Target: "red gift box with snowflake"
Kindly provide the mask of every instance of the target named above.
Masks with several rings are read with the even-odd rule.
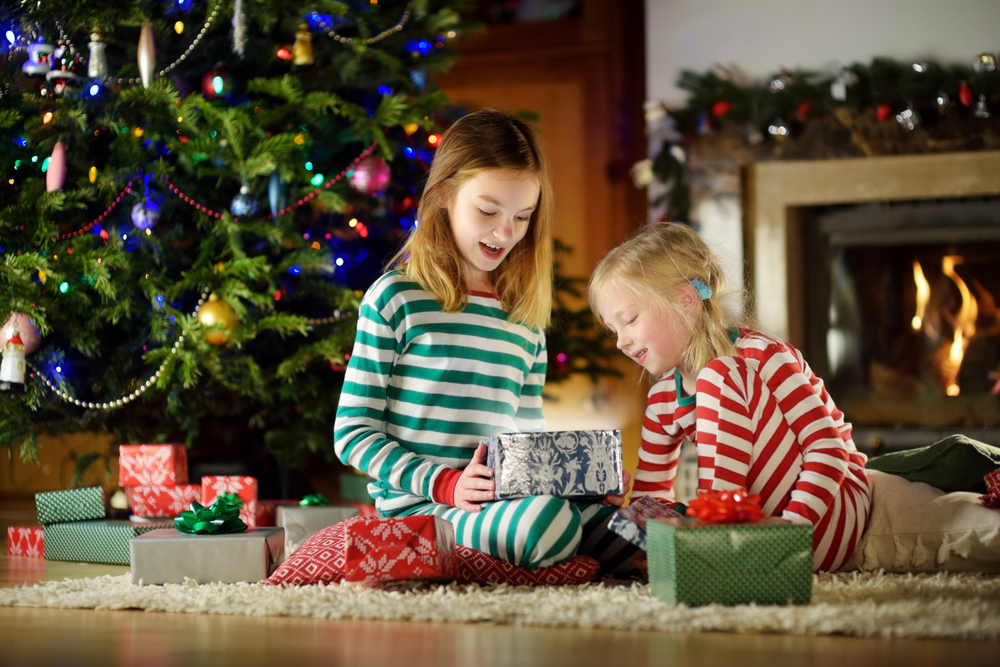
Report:
[[[24,556],[40,558],[44,558],[44,541],[43,528],[40,524],[33,526],[9,526],[7,530],[7,551],[8,555]]]
[[[188,482],[188,472],[186,448],[181,444],[131,444],[119,446],[119,485],[124,487],[135,486],[174,486]]]
[[[248,476],[202,476],[201,481],[201,504],[211,506],[221,494],[235,494],[244,504],[240,509],[239,518],[249,527],[258,527],[258,490],[256,478]]]
[[[175,486],[143,486],[125,487],[125,491],[131,513],[139,517],[173,517],[190,508],[191,502],[200,501],[202,497],[200,484],[182,484]]]
[[[410,516],[382,519],[358,519],[346,526],[346,561],[344,575],[344,581],[376,584],[381,582],[413,579],[448,580],[457,578],[456,544],[453,526],[449,522],[434,516]]]

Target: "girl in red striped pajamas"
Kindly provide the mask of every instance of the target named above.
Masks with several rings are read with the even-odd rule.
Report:
[[[699,490],[723,490],[741,487],[760,496],[765,513],[794,523],[814,525],[813,570],[836,571],[850,558],[865,527],[871,504],[863,454],[856,450],[848,423],[798,349],[783,341],[752,329],[734,327],[719,298],[723,277],[718,263],[699,236],[686,224],[666,223],[646,227],[602,258],[590,280],[589,299],[598,320],[617,336],[617,346],[655,379],[648,396],[632,499],[645,495],[673,501],[673,484],[682,441],[689,438],[697,447]]]

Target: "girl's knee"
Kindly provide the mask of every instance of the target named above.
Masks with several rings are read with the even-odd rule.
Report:
[[[548,496],[540,496],[523,500],[530,501],[517,525],[517,535],[516,564],[533,569],[553,565],[567,560],[575,555],[580,544],[582,533],[581,512],[569,500]]]

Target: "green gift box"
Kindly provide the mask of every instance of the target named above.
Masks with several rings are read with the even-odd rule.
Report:
[[[48,524],[82,521],[93,519],[101,519],[105,517],[105,496],[103,488],[99,486],[80,489],[74,489],[37,493],[35,497],[37,514],[39,523]]]
[[[173,526],[172,522],[158,522],[138,523],[122,520],[95,520],[66,522],[45,525],[43,531],[46,559],[51,560],[130,565],[130,540],[139,535],[156,529]]]
[[[695,606],[715,603],[728,605],[747,604],[808,604],[811,598],[813,526],[791,524],[772,517],[756,523],[728,524],[708,524],[689,518],[652,519],[647,526],[648,553],[647,557],[649,581],[653,595],[669,603]]]
[[[371,477],[353,472],[344,472],[339,474],[339,488],[340,496],[343,501],[370,505],[375,504],[367,488],[369,483],[374,481]]]

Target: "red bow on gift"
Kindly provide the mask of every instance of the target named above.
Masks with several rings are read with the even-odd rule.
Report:
[[[691,500],[688,505],[686,514],[703,522],[716,524],[733,523],[755,523],[766,517],[760,506],[760,496],[756,494],[750,494],[743,488],[722,491],[716,491],[712,490],[699,492],[698,498]]]

